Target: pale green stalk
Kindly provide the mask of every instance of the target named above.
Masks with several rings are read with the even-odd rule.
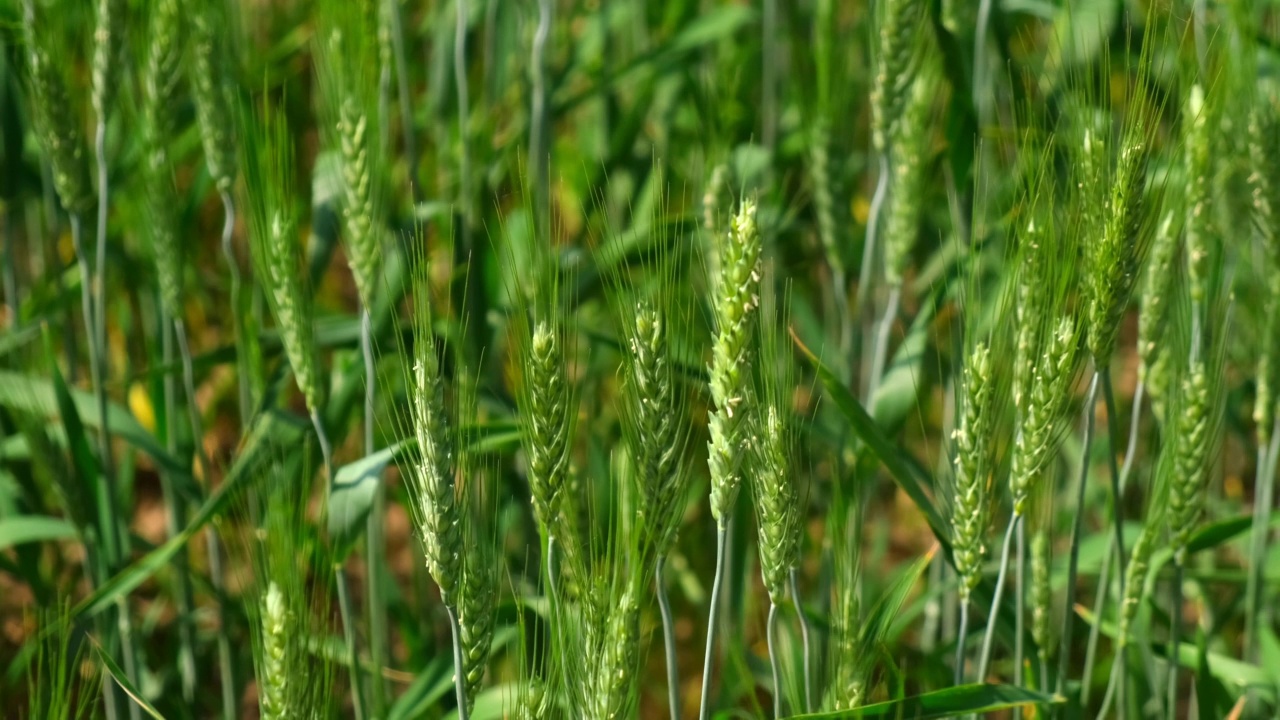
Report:
[[[740,486],[740,466],[744,453],[745,418],[751,413],[751,389],[752,337],[759,297],[761,244],[756,222],[756,204],[744,199],[727,232],[716,237],[717,271],[714,302],[716,334],[710,367],[710,389],[714,409],[709,420],[709,463],[711,478],[711,509],[717,524],[717,561],[707,631],[707,652],[705,656],[700,717],[704,720],[710,716],[711,661],[723,576],[728,527]]]
[[[857,296],[857,306],[861,315],[865,333],[870,335],[875,312],[870,306],[872,269],[876,256],[877,232],[882,208],[889,190],[891,161],[891,146],[897,133],[897,126],[902,121],[908,94],[915,78],[916,54],[921,40],[925,3],[920,0],[884,0],[879,8],[876,68],[871,96],[873,146],[878,160],[878,178],[867,222]],[[866,364],[867,380],[864,389],[871,387],[871,364]]]
[[[1082,462],[1075,495],[1073,528],[1070,547],[1063,626],[1060,637],[1058,675],[1055,687],[1055,693],[1059,694],[1063,693],[1069,668],[1071,642],[1075,612],[1075,579],[1078,573],[1080,539],[1082,534],[1084,510],[1084,500],[1088,474],[1088,462]],[[1083,447],[1088,448],[1092,442],[1095,428],[1096,412],[1095,408],[1099,386],[1098,374],[1094,373],[1086,395],[1084,407],[1085,419],[1084,436],[1082,442]],[[1088,458],[1087,452],[1082,454],[1082,458]]]
[[[175,556],[174,570],[177,575],[176,592],[176,603],[179,617],[177,621],[179,638],[178,669],[183,700],[190,705],[194,701],[197,671],[194,650],[194,635],[192,627],[193,607],[185,552]],[[166,508],[166,535],[170,539],[180,533],[185,521],[182,502],[174,488],[173,480],[166,471],[161,477],[161,489]],[[163,383],[163,401],[166,423],[166,449],[173,455],[177,450],[177,426],[176,383],[172,372],[166,372]],[[166,367],[171,367],[175,360],[172,335],[168,314],[162,311],[161,315],[162,347],[162,360]]]
[[[106,345],[99,341],[97,314],[102,307],[95,304],[92,267],[82,237],[81,218],[92,206],[93,198],[84,155],[85,147],[65,81],[54,60],[53,33],[37,21],[34,5],[28,2],[23,9],[24,34],[28,49],[29,86],[36,129],[49,160],[54,187],[63,207],[69,214],[72,241],[81,276],[81,301],[88,344],[92,379],[100,420],[99,449],[103,479],[100,494],[105,497],[103,540],[107,567],[113,570],[122,564],[127,554],[127,539],[123,534],[116,479],[110,453],[109,428],[105,421],[106,411],[102,356]],[[138,678],[131,622],[126,599],[122,596],[116,605],[116,629],[121,640],[123,665],[128,679],[135,684]],[[103,692],[107,699],[108,715],[117,715],[122,696],[109,684],[103,683]],[[130,717],[136,720],[138,713],[137,705],[128,702]],[[95,100],[105,100],[94,93]]]

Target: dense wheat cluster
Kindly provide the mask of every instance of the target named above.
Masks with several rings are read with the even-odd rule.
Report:
[[[76,718],[780,718],[1272,718],[1280,711],[1280,564],[1274,508],[1280,442],[1280,6],[1265,0],[598,0],[0,0],[0,693],[6,718]]]

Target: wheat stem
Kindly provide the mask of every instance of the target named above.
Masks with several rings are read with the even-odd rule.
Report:
[[[388,666],[386,609],[383,595],[383,583],[386,573],[386,553],[384,523],[386,511],[386,498],[384,484],[378,483],[373,496],[371,510],[366,523],[366,541],[367,593],[370,652],[375,668]],[[361,302],[360,341],[365,378],[363,437],[365,456],[372,455],[375,450],[374,430],[375,418],[376,365],[374,356],[372,321],[368,306]],[[376,707],[382,707],[386,688],[380,672],[374,672],[372,681]]]
[[[1016,533],[1015,568],[1015,622],[1014,665],[1013,684],[1021,688],[1024,684],[1023,672],[1024,644],[1025,595],[1026,555],[1026,522],[1018,522],[1018,527]],[[1017,708],[1014,712],[1016,717],[1021,718],[1021,709]]]
[[[1263,573],[1268,548],[1274,496],[1275,458],[1269,447],[1265,446],[1260,442],[1257,454],[1257,467],[1255,479],[1255,494],[1252,529],[1250,541],[1250,559],[1246,590],[1246,611],[1245,658],[1247,662],[1257,662],[1259,650],[1259,626],[1266,626],[1259,622],[1263,604],[1263,592],[1265,584]],[[1275,446],[1276,438],[1280,436],[1280,416],[1276,416],[1267,446]]]
[[[887,355],[890,335],[897,316],[901,298],[902,288],[900,284],[895,284],[890,289],[884,313],[879,324],[874,343],[871,373],[865,396],[866,401],[874,406],[874,397],[883,377]]]
[[[173,321],[182,366],[184,387],[197,460],[200,464],[201,472],[206,483],[212,484],[212,466],[203,445],[203,425],[196,399],[192,357],[184,320],[176,316]],[[218,611],[220,626],[216,639],[219,665],[219,675],[224,717],[233,720],[236,714],[237,696],[232,654],[228,633],[230,626],[230,620],[224,604],[220,602]],[[225,584],[222,569],[222,556],[220,544],[215,528],[211,523],[206,528],[206,549],[212,585],[220,597]]]
[[[94,318],[93,338],[99,350],[97,359],[99,378],[95,385],[95,394],[97,398],[104,471],[114,472],[107,414],[106,390],[103,384],[107,373],[105,303],[105,275],[107,218],[109,191],[105,144],[105,119],[100,119],[97,127],[95,144],[98,168],[99,189],[96,244],[96,266],[93,278],[94,304],[97,311]]]
[[[776,639],[777,627],[777,604],[771,601],[766,626],[766,638],[771,670],[773,694],[773,706],[774,718],[782,718],[782,685],[779,661],[777,655]]]
[[[706,641],[699,712],[699,720],[708,720],[711,712],[710,701],[711,673],[718,616],[720,609],[720,597],[723,580],[727,538],[727,524],[717,524],[717,531],[715,573],[710,600],[710,608],[708,622],[706,626]]]
[[[669,715],[672,720],[680,720],[680,707],[679,688],[680,684],[674,623],[669,599],[664,580],[666,559],[666,555],[659,555],[655,564],[655,581],[657,598],[662,618],[663,634],[668,690]]]
[[[454,667],[455,667],[454,681],[458,707],[457,712],[458,720],[468,720],[470,714],[466,688],[465,665],[461,643],[461,630],[456,610],[446,604],[445,608],[450,623],[452,642]]]
[[[334,572],[338,595],[340,615],[347,652],[347,659],[350,669],[354,716],[358,720],[365,718],[364,703],[363,679],[359,666],[359,658],[356,644],[355,629],[355,621],[351,605],[350,590],[345,571],[341,564],[334,564]]]
[[[1183,562],[1175,561],[1175,567],[1173,583],[1171,590],[1172,596],[1170,610],[1170,637],[1167,660],[1167,683],[1166,717],[1170,720],[1177,720],[1178,674],[1178,655],[1179,651],[1183,594],[1182,590],[1184,571]]]
[[[101,470],[104,481],[103,493],[106,497],[106,526],[103,531],[109,567],[116,567],[123,562],[128,553],[120,517],[116,479],[110,459],[110,444],[107,426],[105,422],[106,408],[102,356],[105,350],[104,345],[98,341],[94,294],[91,285],[92,273],[83,239],[79,213],[71,212],[70,223],[73,246],[81,272],[81,297],[90,357],[91,376],[97,399],[101,431],[100,436]],[[126,676],[132,682],[137,682],[136,661],[133,649],[132,627],[125,598],[121,596],[116,603],[116,625],[121,643],[121,655]],[[128,703],[130,720],[139,720],[140,712],[136,703]]]
[[[334,578],[338,594],[340,616],[349,662],[353,701],[354,717],[358,720],[363,720],[365,713],[364,697],[355,630],[355,622],[352,612],[349,586],[343,566],[339,563],[334,564]],[[325,473],[326,488],[332,487],[334,471],[332,449],[319,412],[313,409],[310,416],[321,449]]]
[[[1133,458],[1138,446],[1138,433],[1139,421],[1142,416],[1142,401],[1147,392],[1145,380],[1139,379],[1133,393],[1133,412],[1129,420],[1129,448],[1125,450],[1124,463],[1120,469],[1120,490],[1121,496],[1129,482],[1129,475],[1133,470]],[[1095,622],[1089,629],[1089,642],[1084,652],[1084,678],[1092,678],[1094,661],[1097,657],[1098,645],[1098,638],[1101,634],[1101,625]],[[1111,587],[1111,583],[1101,582],[1098,586],[1098,597],[1093,603],[1093,618],[1102,618],[1102,610],[1107,604],[1107,597]],[[1098,578],[1111,578],[1111,562],[1114,558],[1116,549],[1114,536],[1108,540],[1107,552],[1102,557],[1102,570]],[[1088,688],[1080,696],[1080,705],[1088,705]],[[1124,568],[1119,573],[1124,574]],[[1121,591],[1121,598],[1125,594]]]
[[[1099,386],[1099,375],[1095,372],[1091,380],[1084,404],[1085,426],[1082,444],[1080,474],[1078,478],[1068,568],[1063,626],[1060,643],[1059,665],[1055,691],[1058,695],[1063,692],[1069,665],[1071,641],[1075,612],[1074,608],[1076,592],[1075,586],[1078,572],[1080,542],[1083,527],[1084,501],[1089,468],[1088,459],[1095,432],[1095,408]]]
[[[954,680],[953,684],[958,685],[962,684],[964,675],[965,653],[965,638],[968,628],[970,603],[969,599],[961,598],[959,602],[959,624],[957,629],[955,659]]]
[[[808,621],[802,606],[798,585],[798,570],[794,567],[790,569],[789,580],[791,593],[801,631],[803,658],[803,674],[805,705],[805,712],[813,712],[811,656],[812,658]]]
[[[992,650],[999,611],[1001,606],[1004,587],[1006,581],[1011,548],[1017,527],[1023,522],[1023,516],[1015,513],[1012,517],[1005,536],[1002,549],[1000,566],[981,651],[978,662],[976,680],[980,682],[985,682]]]
[[[236,341],[237,374],[239,411],[242,432],[248,427],[252,413],[252,401],[249,382],[248,366],[243,339],[245,332],[241,308],[242,276],[233,246],[233,235],[236,217],[236,213],[233,195],[229,190],[221,190],[220,195],[224,210],[224,222],[221,237],[221,249],[230,277],[230,297],[233,331]]]
[[[1101,618],[1109,595],[1111,567],[1118,548],[1120,562],[1118,583],[1120,596],[1124,597],[1124,579],[1125,571],[1123,545],[1117,544],[1121,537],[1119,521],[1117,516],[1117,533],[1108,540],[1108,550],[1103,557],[1098,588],[1093,610],[1094,618]],[[1135,388],[1130,430],[1124,463],[1119,472],[1119,478],[1113,490],[1116,503],[1123,495],[1133,464],[1133,458],[1136,448],[1141,410],[1146,383],[1140,379]],[[1100,633],[1100,623],[1094,622],[1090,628],[1082,677],[1087,678],[1092,677]],[[1110,375],[1108,371],[1104,387],[1104,394],[1111,395],[1108,407],[1108,418],[1115,418],[1114,398],[1110,390]],[[1087,682],[1082,688],[1081,704],[1087,707],[1091,688]],[[1112,464],[1114,470],[1114,454],[1112,454]],[[1111,434],[1114,440],[1114,430]]]
[[[1094,372],[1100,377],[1108,424],[1108,466],[1111,481],[1114,541],[1118,562],[1119,592],[1124,594],[1126,553],[1123,534],[1123,488],[1121,475],[1117,467],[1116,452],[1118,441],[1117,409],[1110,368],[1106,366]],[[1087,457],[1082,457],[1082,462],[1087,462]],[[1100,581],[1105,583],[1105,576]]]
[[[871,201],[865,233],[862,259],[855,302],[863,325],[862,335],[868,335],[874,319],[874,313],[868,301],[870,296],[872,270],[874,263],[878,224],[888,190],[889,170],[889,160],[887,152],[881,151],[878,158],[878,175],[877,184]]]
[[[183,700],[190,704],[195,700],[196,664],[191,618],[193,614],[191,589],[186,567],[186,552],[175,555],[174,565],[177,576],[176,591],[176,604],[179,615],[178,624],[179,647],[178,654],[178,669]],[[180,499],[174,487],[170,472],[163,472],[161,476],[161,490],[166,509],[166,533],[169,539],[177,535],[185,522]],[[166,449],[171,453],[177,452],[176,383],[173,372],[165,372],[162,389],[166,432]],[[174,361],[173,334],[170,330],[170,320],[162,308],[161,312],[162,360],[166,367],[171,367]]]

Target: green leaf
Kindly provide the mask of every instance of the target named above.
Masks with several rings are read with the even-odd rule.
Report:
[[[910,718],[914,720],[950,717],[973,713],[987,713],[1033,705],[1055,705],[1064,702],[1063,698],[1044,694],[1008,685],[970,684],[876,704],[850,710],[790,716],[798,720],[804,719],[879,718]]]
[[[258,418],[244,448],[221,484],[208,498],[183,531],[133,563],[101,585],[72,609],[70,619],[92,616],[110,606],[147,580],[168,564],[190,539],[227,507],[242,487],[258,475],[261,462],[281,447],[288,448],[301,444],[304,437],[303,424],[291,422],[274,413],[265,413]]]
[[[1214,652],[1209,652],[1205,658],[1211,674],[1228,688],[1240,693],[1251,690],[1256,692],[1266,700],[1273,701],[1277,696],[1277,686],[1269,673],[1261,668]],[[1194,644],[1179,643],[1177,660],[1179,665],[1188,669],[1196,669],[1200,661],[1200,651]],[[1083,621],[1091,626],[1097,624],[1103,634],[1110,638],[1115,638],[1117,630],[1114,623],[1107,621],[1098,622],[1097,617],[1089,610],[1078,604],[1075,609],[1077,614]],[[1152,642],[1150,648],[1157,657],[1167,657],[1167,650],[1163,644]]]
[[[921,477],[914,464],[908,462],[878,424],[867,412],[850,391],[793,332],[793,341],[813,365],[827,395],[849,422],[854,432],[865,445],[883,464],[898,485],[918,507],[936,536],[945,545],[949,536],[948,527],[925,489],[928,480]]]
[[[95,650],[106,671],[135,703],[149,715],[157,720],[165,720],[164,716],[142,696],[141,692],[131,683],[126,674],[109,654],[105,652],[95,638],[93,644]]]
[[[60,414],[55,388],[50,381],[7,370],[0,370],[0,405],[13,410],[35,414],[48,419],[58,418]],[[162,468],[183,476],[191,476],[186,465],[169,455],[151,434],[147,432],[129,411],[115,403],[108,403],[108,417],[111,433],[148,455]],[[80,417],[85,425],[96,430],[99,426],[96,401],[92,394],[69,387],[68,393]]]
[[[863,678],[867,678],[879,648],[884,642],[908,595],[932,560],[936,547],[935,550],[925,554],[898,576],[881,595],[863,622],[861,628],[861,634],[858,640],[858,656],[863,667],[858,668],[859,675]]]
[[[22,544],[70,539],[76,537],[76,530],[73,524],[64,519],[45,516],[17,516],[0,519],[0,551]]]
[[[924,357],[936,308],[936,303],[926,303],[915,318],[906,337],[899,347],[884,375],[871,404],[874,417],[882,427],[898,428],[909,412],[917,406]]]
[[[335,562],[342,562],[349,553],[365,528],[365,521],[371,509],[375,494],[387,466],[406,445],[403,441],[339,468],[335,473],[328,498],[328,532],[335,551]]]
[[[19,328],[8,329],[0,335],[0,358],[23,347],[30,342],[39,334],[40,326],[32,324]]]

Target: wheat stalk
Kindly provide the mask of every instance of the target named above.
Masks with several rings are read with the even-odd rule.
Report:
[[[728,523],[740,485],[739,465],[744,454],[743,435],[745,420],[751,410],[751,339],[759,297],[761,241],[756,224],[756,206],[754,201],[744,199],[730,224],[729,232],[717,236],[718,273],[715,278],[714,307],[716,333],[710,367],[710,390],[714,408],[709,419],[709,466],[711,478],[711,511],[717,523],[717,559],[708,626],[700,709],[701,720],[709,717],[710,674]]]

